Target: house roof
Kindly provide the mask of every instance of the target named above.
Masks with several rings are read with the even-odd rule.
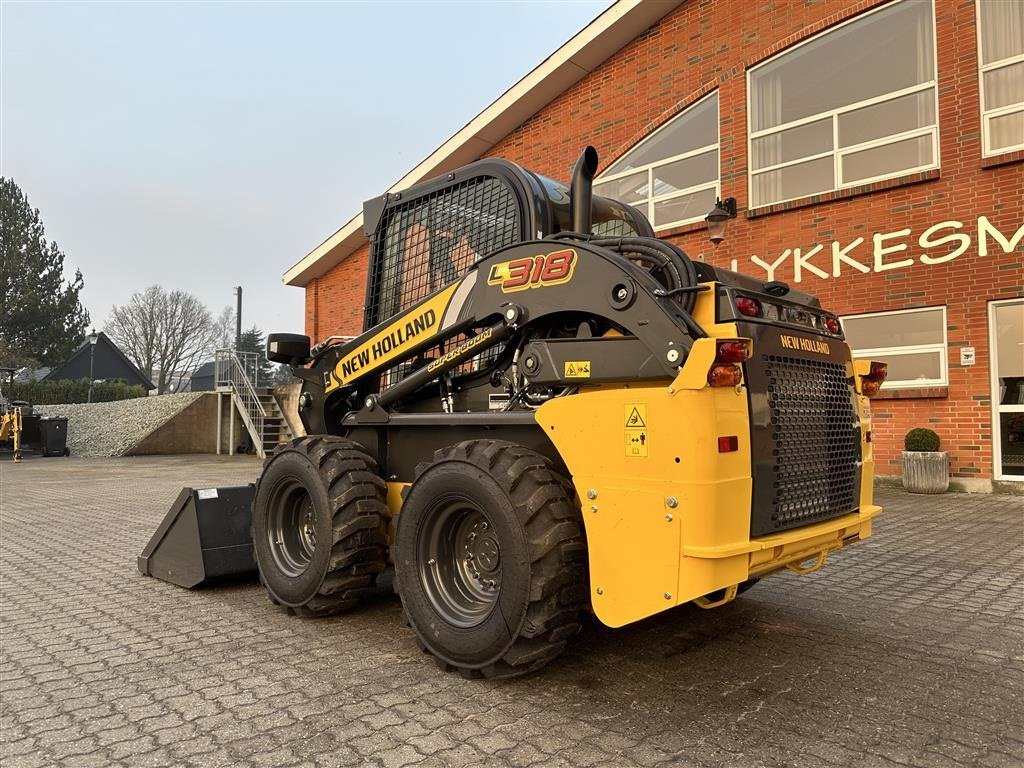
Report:
[[[210,377],[214,376],[215,370],[215,362],[212,361],[201,364],[196,370],[191,373],[190,378],[191,379],[199,377]]]
[[[506,136],[562,93],[595,69],[624,46],[679,5],[683,0],[646,1],[642,0],[618,0],[480,113],[391,187],[387,192],[396,192],[480,158]],[[363,227],[363,216],[361,210],[343,226],[284,273],[282,280],[287,285],[305,286],[313,279],[323,275],[366,243]]]
[[[53,369],[49,367],[44,367],[33,369],[26,367],[17,371],[14,377],[15,383],[26,383],[32,381],[42,381],[50,372]]]
[[[100,331],[97,335],[97,344],[103,343],[110,349],[129,367],[134,370],[147,390],[155,389],[156,385],[146,377],[138,368],[104,332]],[[41,380],[47,380],[55,378],[60,373],[62,369],[89,346],[89,337],[85,336],[83,340],[61,365],[52,367]]]

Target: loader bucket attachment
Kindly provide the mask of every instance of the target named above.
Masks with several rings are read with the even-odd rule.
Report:
[[[251,538],[251,511],[255,485],[203,489],[183,488],[137,560],[139,572],[187,588],[192,588],[225,579],[253,575],[257,572]]]

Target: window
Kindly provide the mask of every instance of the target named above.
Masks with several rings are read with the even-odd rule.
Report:
[[[848,343],[852,349],[854,358],[879,360],[888,364],[888,376],[882,388],[943,386],[948,383],[947,366],[946,307],[930,308],[847,316],[841,319]]]
[[[702,220],[713,207],[719,194],[719,120],[718,93],[714,92],[691,106],[646,138],[605,170],[595,182],[594,193],[639,207],[646,214],[655,230]]]
[[[1024,148],[1024,2],[995,2],[991,0],[981,0],[977,3],[978,23],[981,112],[983,155],[988,156]]]
[[[751,69],[748,74],[748,103],[750,198],[754,208],[938,167],[937,96],[932,2],[900,0],[815,37]]]

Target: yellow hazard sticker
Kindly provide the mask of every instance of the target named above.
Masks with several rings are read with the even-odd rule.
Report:
[[[627,403],[624,407],[624,429],[625,457],[630,458],[647,458],[649,450],[648,421],[646,404],[640,403]]]
[[[564,365],[564,378],[589,378],[591,370],[591,361],[567,361]]]

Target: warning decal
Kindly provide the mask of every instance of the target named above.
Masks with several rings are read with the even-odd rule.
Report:
[[[646,407],[644,404],[626,405],[626,420],[625,425],[627,428],[646,427]]]
[[[631,458],[647,458],[649,449],[647,409],[645,404],[625,404],[624,409],[624,430],[625,456]]]
[[[564,365],[564,378],[590,378],[591,365],[590,361],[567,361]]]

